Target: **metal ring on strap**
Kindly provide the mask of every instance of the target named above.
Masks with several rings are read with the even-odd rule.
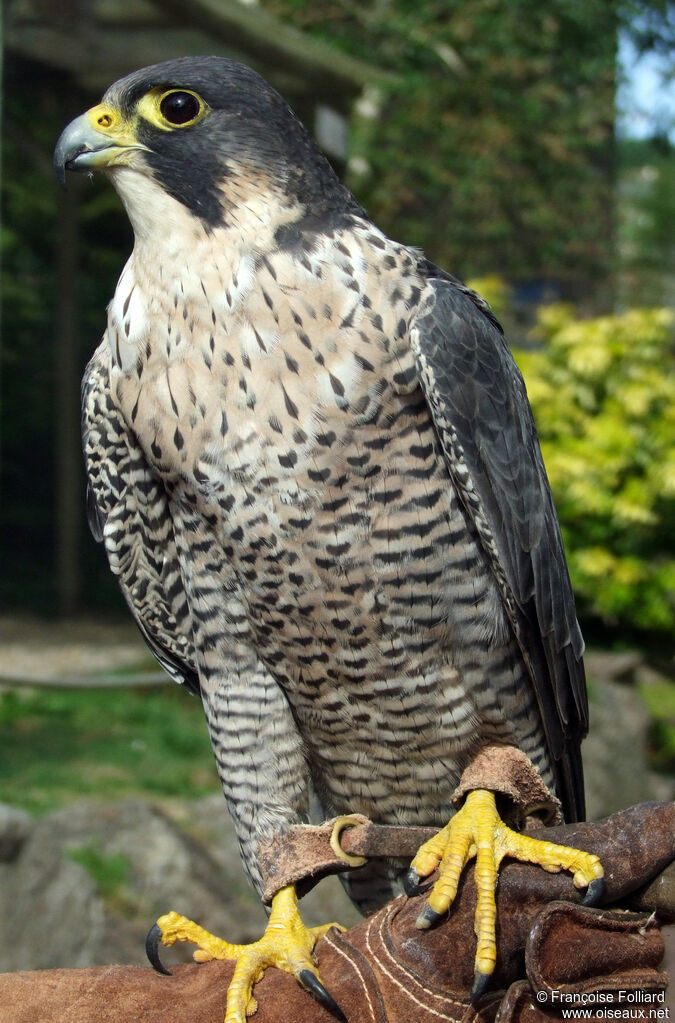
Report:
[[[339,817],[335,820],[329,841],[332,850],[338,858],[342,860],[350,866],[357,867],[364,865],[367,861],[366,857],[349,854],[340,846],[340,835],[344,829],[363,825],[363,820],[352,816],[347,815]]]

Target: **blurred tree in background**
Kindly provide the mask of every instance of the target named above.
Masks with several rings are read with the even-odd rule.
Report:
[[[580,596],[587,634],[597,622],[634,627],[644,637],[672,628],[674,612],[665,595],[674,568],[667,552],[672,539],[673,487],[665,472],[674,397],[664,377],[673,359],[665,313],[620,310],[672,300],[674,186],[673,155],[667,132],[641,142],[616,140],[614,129],[618,31],[631,31],[639,49],[665,52],[672,41],[672,6],[665,0],[548,0],[369,0],[260,0],[263,10],[393,74],[391,84],[365,88],[353,114],[346,179],[375,221],[396,239],[423,247],[430,258],[462,277],[482,276],[482,287],[504,314],[527,377],[566,538],[574,584]],[[131,232],[114,192],[100,182],[70,181],[70,200],[79,206],[80,251],[51,172],[50,151],[64,123],[98,99],[62,73],[17,57],[6,61],[3,166],[2,529],[4,544],[0,605],[54,612],[64,559],[58,553],[54,498],[81,509],[76,561],[81,602],[91,611],[122,604],[102,553],[84,527],[83,480],[63,479],[59,450],[78,441],[59,425],[59,394],[76,407],[79,376],[104,327],[104,310],[131,245]],[[69,259],[77,262],[79,323],[68,325],[58,314]],[[541,313],[537,338],[527,338],[524,325],[536,302],[551,296],[572,299],[587,322],[556,306]],[[73,337],[72,368],[64,369],[54,339]]]
[[[60,418],[63,391],[79,420],[79,380],[105,326],[105,309],[132,244],[132,232],[115,192],[101,181],[71,181],[65,194],[55,185],[50,154],[62,125],[91,103],[91,96],[69,94],[70,107],[64,105],[60,78],[34,65],[6,71],[3,119],[2,226],[2,344],[0,351],[2,434],[0,526],[2,534],[2,571],[0,575],[0,605],[12,610],[24,608],[53,614],[58,608],[60,561],[56,528],[65,502],[79,514],[81,548],[76,543],[80,592],[90,607],[119,606],[116,584],[110,585],[106,565],[84,522],[84,483],[82,471],[75,478],[61,479],[59,450],[66,443],[79,450],[80,438],[63,429]],[[64,264],[77,260],[78,323],[60,322],[61,291],[75,276],[64,272]],[[86,259],[78,258],[78,238],[71,237],[75,218],[65,216],[68,203],[76,202]],[[74,350],[71,366],[63,367],[59,334],[67,334]]]
[[[569,296],[586,297],[590,278],[597,296],[607,284],[611,262],[614,97],[619,4],[610,0],[550,0],[545,5],[526,0],[465,0],[449,3],[444,0],[392,0],[365,4],[357,0],[264,0],[265,7],[326,38],[397,73],[399,82],[385,94],[367,96],[357,107],[349,182],[371,214],[390,235],[424,247],[432,259],[461,276],[489,273],[507,265],[510,281],[550,282]]]
[[[669,137],[657,136],[648,140],[624,139],[619,143],[620,172],[617,184],[617,298],[621,305],[675,304],[675,159]]]

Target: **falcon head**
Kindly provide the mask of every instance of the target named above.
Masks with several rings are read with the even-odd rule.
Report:
[[[255,72],[244,65],[221,57],[188,57],[164,62],[135,72],[110,86],[102,102],[71,122],[59,138],[54,155],[55,171],[63,184],[66,171],[104,170],[120,193],[136,231],[170,223],[177,204],[199,219],[207,230],[236,221],[237,211],[247,204],[255,204],[258,217],[275,209],[293,211],[297,214],[280,218],[288,222],[310,209],[314,213],[357,205],[281,96]]]

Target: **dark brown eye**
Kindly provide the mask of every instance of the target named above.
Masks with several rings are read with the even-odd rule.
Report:
[[[160,111],[165,120],[171,124],[179,126],[184,125],[194,120],[200,113],[201,105],[197,97],[190,93],[182,91],[174,91],[167,94],[160,103]]]

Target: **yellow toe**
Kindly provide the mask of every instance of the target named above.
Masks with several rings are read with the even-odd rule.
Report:
[[[257,1004],[253,994],[253,987],[269,966],[274,966],[294,975],[305,988],[310,988],[315,997],[334,1007],[322,984],[313,959],[314,946],[331,926],[341,926],[332,923],[307,929],[299,914],[296,892],[293,886],[287,886],[274,896],[267,926],[263,935],[258,941],[247,945],[233,944],[216,937],[194,922],[174,912],[162,916],[157,922],[163,944],[169,946],[178,941],[188,941],[198,945],[193,957],[200,963],[215,959],[236,961],[235,970],[228,989],[225,1023],[245,1023],[246,1017],[256,1012]]]
[[[519,834],[504,826],[505,833],[502,837],[502,849],[501,856],[508,856],[526,862],[536,863],[549,872],[570,871],[573,875],[573,884],[579,888],[586,887],[595,879],[603,877],[604,873],[599,857],[581,850],[531,838],[526,835]]]
[[[500,864],[505,856],[541,865],[546,871],[570,870],[576,887],[584,887],[603,876],[603,869],[598,857],[586,852],[521,835],[506,826],[497,813],[494,793],[484,790],[476,790],[469,793],[463,806],[443,829],[421,846],[411,864],[411,869],[420,877],[425,877],[438,867],[439,874],[416,924],[422,929],[431,926],[453,904],[462,870],[470,859],[476,858],[475,876],[477,903],[474,924],[477,940],[475,964],[476,977],[484,979],[495,970],[496,958],[496,909],[495,892]]]

